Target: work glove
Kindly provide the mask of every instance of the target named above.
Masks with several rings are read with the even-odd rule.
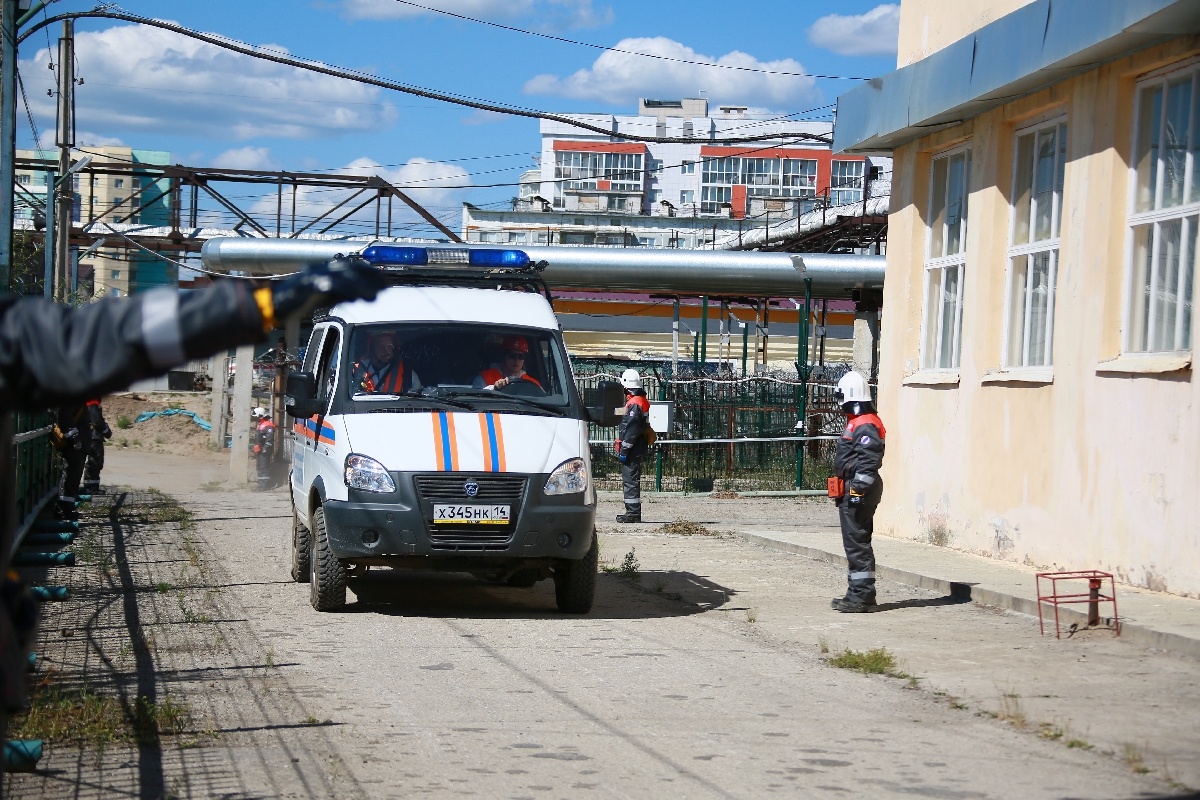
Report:
[[[113,435],[113,431],[112,431],[111,427],[106,424],[104,429],[102,433],[105,439],[111,439]]]
[[[848,491],[846,497],[848,504],[853,507],[860,507],[863,503],[864,496],[852,487],[847,487]]]
[[[260,445],[256,444],[253,447],[253,451],[256,455],[257,454],[262,452],[262,449]]]
[[[64,438],[68,440],[73,440],[79,437],[80,432],[78,428],[72,427],[67,430],[64,434]]]
[[[615,454],[620,455],[622,448],[622,441],[618,439],[613,442]]]
[[[628,455],[622,451],[617,456],[619,463],[623,464],[627,463],[628,459]]]
[[[271,299],[276,319],[281,320],[305,314],[320,306],[328,306],[347,301],[374,299],[377,293],[386,286],[386,278],[380,270],[365,263],[341,260],[323,264],[313,265],[298,274],[274,284],[271,288]]]

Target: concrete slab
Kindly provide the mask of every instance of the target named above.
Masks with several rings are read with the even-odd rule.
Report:
[[[913,541],[876,535],[874,539],[878,577],[971,599],[975,602],[1037,616],[1038,608],[1034,568]],[[1117,584],[1116,593],[1122,637],[1139,644],[1200,658],[1200,601]],[[747,541],[772,549],[846,566],[839,528],[762,526],[741,524],[732,531]],[[1060,606],[1060,619],[1065,635],[1070,624],[1086,625],[1086,606]],[[1047,635],[1053,635],[1053,608],[1045,603],[1042,614],[1047,617]],[[1101,603],[1101,617],[1111,616],[1111,604]]]

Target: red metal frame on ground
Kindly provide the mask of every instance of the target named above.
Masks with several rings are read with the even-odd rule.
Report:
[[[1042,603],[1048,603],[1054,606],[1056,638],[1061,638],[1059,618],[1059,604],[1088,603],[1097,606],[1096,610],[1089,614],[1089,619],[1098,619],[1098,606],[1102,602],[1112,602],[1112,624],[1114,632],[1119,637],[1120,627],[1113,574],[1095,570],[1079,570],[1059,572],[1038,572],[1035,577],[1038,603],[1039,625],[1043,636],[1045,632],[1042,610]],[[1064,580],[1088,580],[1088,590],[1080,593],[1059,594],[1058,582]],[[1041,587],[1041,579],[1047,579],[1050,583],[1050,594],[1043,594]],[[1104,580],[1108,581],[1110,589],[1107,595],[1100,592]],[[1099,624],[1090,622],[1089,627],[1094,624]]]

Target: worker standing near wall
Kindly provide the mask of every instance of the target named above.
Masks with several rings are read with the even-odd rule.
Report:
[[[848,588],[845,596],[832,600],[832,608],[842,613],[859,613],[871,611],[877,604],[875,582],[875,559],[872,546],[873,516],[881,498],[883,485],[879,472],[884,454],[886,429],[876,413],[866,378],[858,372],[852,371],[840,378],[834,396],[848,418],[846,428],[837,444],[834,467],[836,476],[832,481],[839,489],[830,492],[839,508],[839,519],[848,565]]]
[[[89,399],[86,404],[92,429],[91,440],[88,444],[87,460],[85,467],[83,489],[85,493],[94,494],[101,493],[100,476],[104,465],[105,447],[105,441],[112,438],[113,432],[104,417],[100,398]]]
[[[276,427],[270,418],[270,414],[265,407],[256,407],[252,412],[252,416],[256,424],[255,427],[253,451],[255,455],[257,487],[259,491],[264,491],[270,487],[271,467],[274,457],[276,433]]]

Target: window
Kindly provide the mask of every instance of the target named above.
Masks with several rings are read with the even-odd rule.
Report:
[[[120,270],[116,269],[112,269],[110,275],[111,273],[111,279],[120,279]]]
[[[1200,142],[1200,109],[1196,92],[1200,86],[1200,66],[1193,67],[1148,81],[1138,86],[1136,106],[1133,195],[1128,229],[1132,242],[1126,297],[1124,350],[1131,352],[1162,352],[1190,350],[1195,266],[1200,227],[1200,163],[1196,163]]]
[[[722,209],[722,205],[732,204],[732,187],[708,186],[702,187],[701,213],[719,213]]]
[[[817,164],[816,160],[804,159],[783,159],[783,195],[788,196],[806,198],[814,198],[816,194],[816,174]]]
[[[124,188],[124,178],[115,178],[113,184],[114,182],[114,188],[119,189]]]
[[[695,203],[695,194],[694,190],[681,190],[679,194],[679,201],[681,205],[690,205]]]
[[[685,161],[682,161],[681,168],[681,174],[695,174],[695,163],[691,161]]]
[[[664,163],[661,159],[647,158],[647,169],[650,174],[654,176],[661,176],[664,170]]]
[[[830,191],[830,201],[833,206],[853,204],[863,200],[863,161],[840,161],[834,160],[832,164]]]
[[[124,200],[124,196],[114,196],[113,201],[113,206],[118,206],[122,204]]]
[[[1008,254],[1009,266],[1007,278],[1004,347],[1002,362],[1003,367],[1035,367],[1052,365],[1054,311],[1066,150],[1066,122],[1056,121],[1018,132],[1015,143],[1012,218]]]
[[[323,410],[328,408],[328,404],[333,396],[336,384],[337,370],[340,354],[340,331],[336,328],[328,328],[316,376],[318,385],[317,398]]]
[[[26,185],[30,184],[31,180],[31,175],[27,174],[17,174],[17,180],[18,184],[22,185]]]
[[[662,190],[658,189],[655,189],[650,191],[650,201],[652,205],[658,205],[662,200]]]
[[[638,153],[571,152],[556,152],[555,179],[563,181],[562,190],[594,190],[598,189],[597,180],[611,181],[611,191],[626,192],[641,192],[643,184],[643,155]]]
[[[964,275],[966,260],[967,206],[969,190],[971,155],[969,149],[958,149],[934,158],[931,170],[931,191],[929,208],[924,283],[925,302],[922,343],[922,367],[928,369],[958,369],[960,360],[961,321]]]

